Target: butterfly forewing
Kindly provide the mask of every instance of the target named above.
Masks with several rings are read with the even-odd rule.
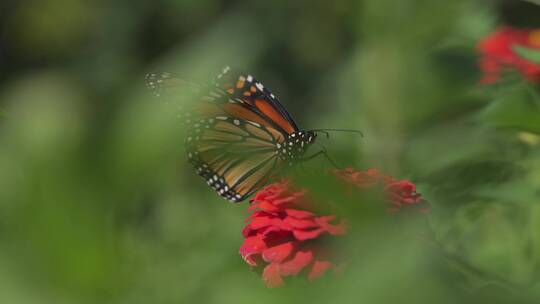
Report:
[[[250,75],[236,74],[231,72],[230,68],[226,67],[220,75],[218,75],[214,81],[215,86],[225,91],[232,99],[240,100],[252,111],[257,113],[265,119],[267,123],[271,124],[284,133],[289,134],[298,131],[298,127],[291,116],[281,104],[276,96],[272,93],[260,82]]]

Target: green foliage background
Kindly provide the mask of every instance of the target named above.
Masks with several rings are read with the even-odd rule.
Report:
[[[451,1],[393,0],[235,1],[201,0],[118,1],[44,0],[8,2],[0,13],[0,285],[0,303],[472,303],[539,303],[540,291],[540,89],[511,74],[496,86],[485,87],[478,84],[476,44],[500,23],[540,28],[540,7],[532,1],[455,0]],[[435,241],[421,241],[412,230],[396,231],[391,226],[351,209],[350,217],[361,223],[349,241],[353,253],[351,266],[342,276],[311,283],[294,280],[285,288],[268,290],[257,274],[250,272],[238,253],[247,206],[228,204],[214,194],[184,161],[180,126],[174,110],[151,99],[144,89],[144,74],[151,71],[174,71],[188,80],[206,82],[226,64],[251,73],[270,87],[304,128],[350,128],[363,130],[364,139],[340,133],[321,141],[341,165],[365,169],[374,167],[418,183],[419,191],[434,205],[427,224]]]

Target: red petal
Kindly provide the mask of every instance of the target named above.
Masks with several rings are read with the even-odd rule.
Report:
[[[265,261],[269,263],[279,263],[286,259],[291,253],[294,247],[292,242],[288,242],[266,249],[262,254],[262,256]]]
[[[250,229],[256,230],[267,227],[272,226],[276,227],[282,230],[289,231],[290,231],[294,228],[292,226],[286,223],[278,217],[272,216],[261,216],[254,218],[250,224]]]
[[[277,206],[288,203],[293,202],[297,200],[297,197],[293,196],[288,196],[286,197],[273,200],[273,202],[272,203]]]
[[[280,265],[278,264],[269,264],[269,265],[265,267],[262,277],[265,282],[267,287],[270,288],[274,288],[280,286],[284,284],[284,282],[280,274]]]
[[[312,269],[308,276],[309,281],[310,280],[314,280],[324,275],[327,270],[332,267],[332,263],[328,261],[321,261],[317,260],[314,264]]]
[[[253,218],[251,223],[250,224],[251,229],[255,230],[272,225],[273,225],[275,217],[272,217],[264,215],[262,215]]]
[[[242,235],[246,238],[254,234],[255,230],[251,229],[251,227],[249,224],[245,226],[242,231]]]
[[[288,217],[283,220],[284,223],[289,225],[293,227],[295,229],[304,229],[315,228],[319,226],[314,220],[297,219],[289,217]]]
[[[256,211],[254,212],[250,215],[248,217],[245,221],[248,222],[254,218],[260,216],[264,216],[268,214],[262,211]]]
[[[324,222],[328,223],[336,219],[336,216],[334,215],[331,215],[327,216],[321,216],[317,218],[316,217],[316,221]]]
[[[260,236],[254,236],[246,238],[239,251],[242,256],[247,263],[252,266],[256,266],[257,264],[255,260],[253,259],[253,255],[261,254],[267,247],[265,243]]]
[[[327,232],[332,235],[343,235],[345,234],[347,230],[347,226],[346,222],[342,220],[339,224],[333,225],[335,224],[331,224],[327,221],[333,220],[336,218],[334,217],[320,217],[315,220],[319,225],[319,226]]]
[[[259,208],[260,203],[258,202],[256,202],[252,200],[250,203],[249,208],[248,206],[248,211],[251,211]]]
[[[296,275],[312,262],[313,258],[313,253],[310,251],[298,251],[294,257],[294,258],[286,262],[281,264],[280,268],[282,276],[287,276]]]
[[[278,227],[273,226],[269,226],[269,227],[264,228],[258,231],[258,234],[261,236],[266,237],[269,233],[274,232],[278,232],[282,230]]]
[[[321,228],[310,231],[298,230],[293,230],[293,234],[296,239],[300,241],[302,241],[316,238],[326,231],[324,230],[326,229]]]
[[[314,217],[316,215],[313,213],[308,211],[292,209],[285,209],[286,214],[289,216],[299,219],[305,219],[310,217]]]
[[[277,207],[273,204],[269,202],[265,201],[263,202],[261,202],[258,207],[262,210],[269,213],[275,213],[280,211],[280,208]]]

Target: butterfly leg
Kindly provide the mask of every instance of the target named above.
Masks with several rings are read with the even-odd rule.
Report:
[[[326,149],[323,149],[310,156],[303,159],[303,161],[307,161],[312,159],[320,155],[324,155],[327,160],[337,169],[339,169],[339,167],[329,156]]]

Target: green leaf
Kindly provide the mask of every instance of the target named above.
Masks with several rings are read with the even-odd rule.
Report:
[[[496,127],[502,127],[515,128],[520,130],[532,132],[540,134],[540,107],[538,103],[532,95],[529,89],[523,86],[507,92],[503,94],[487,106],[479,115],[479,119],[483,122]]]
[[[512,47],[515,52],[522,57],[533,62],[540,64],[540,50],[516,45]]]

